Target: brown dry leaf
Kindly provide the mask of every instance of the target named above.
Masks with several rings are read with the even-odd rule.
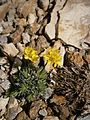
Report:
[[[57,105],[61,105],[66,103],[66,100],[64,96],[61,96],[53,95],[53,98],[50,100],[53,102],[57,104]]]
[[[74,53],[70,55],[70,60],[76,64],[77,66],[81,67],[84,63],[84,61],[81,54],[78,52],[74,52]]]

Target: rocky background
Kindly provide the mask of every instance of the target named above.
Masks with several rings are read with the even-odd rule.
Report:
[[[90,120],[90,1],[88,0],[0,0],[0,120]],[[9,74],[13,74],[13,73],[17,72],[17,68],[15,67],[16,63],[22,61],[23,51],[25,45],[30,42],[31,46],[35,47],[40,54],[43,49],[53,45],[58,48],[61,47],[61,52],[64,57],[63,62],[62,60],[63,67],[58,75],[54,74],[51,78],[57,81],[52,82],[56,85],[53,89],[49,88],[46,90],[45,99],[46,100],[40,99],[22,107],[21,102],[13,97],[8,98],[3,94],[10,88]],[[57,77],[60,73],[62,80],[60,81],[57,80]],[[50,68],[46,66],[47,73]],[[68,52],[70,57],[67,60]],[[59,71],[57,68],[57,73]],[[11,56],[11,60],[9,56]],[[24,102],[24,100],[21,101]]]

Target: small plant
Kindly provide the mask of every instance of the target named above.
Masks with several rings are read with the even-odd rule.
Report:
[[[10,96],[14,96],[19,99],[25,98],[26,99],[29,101],[32,101],[41,96],[43,96],[44,93],[46,88],[47,88],[47,84],[46,79],[47,81],[47,75],[46,71],[42,68],[38,68],[33,65],[32,62],[28,61],[30,60],[25,60],[24,58],[22,66],[20,71],[19,71],[13,75],[12,74],[11,79],[12,83],[10,88],[8,92],[9,97]]]

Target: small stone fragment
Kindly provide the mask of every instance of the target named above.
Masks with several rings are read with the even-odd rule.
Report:
[[[21,35],[24,30],[24,29],[21,25],[11,36],[12,40],[14,44],[18,43],[21,39]]]
[[[6,80],[0,84],[0,87],[1,85],[4,90],[8,90],[10,86],[10,84],[9,80]]]
[[[34,14],[30,13],[28,17],[28,22],[30,25],[34,23],[36,18]]]
[[[6,14],[10,9],[11,7],[11,3],[9,2],[6,3],[0,6],[0,23],[2,21]]]
[[[17,99],[16,99],[13,97],[12,96],[9,100],[9,102],[7,108],[7,113],[6,111],[7,115],[6,113],[6,119],[9,120],[13,120],[17,115],[19,113],[23,110],[22,109],[19,105]]]
[[[39,109],[42,108],[46,106],[44,102],[41,100],[37,101],[36,101],[32,103],[29,113],[31,119],[35,119],[38,115]]]
[[[46,89],[44,96],[44,97],[46,101],[52,94],[54,90],[49,87],[49,88]]]
[[[25,44],[29,42],[30,42],[30,37],[28,33],[22,33],[23,43]]]
[[[43,116],[47,116],[47,112],[46,109],[43,109],[39,111],[39,114]]]
[[[59,118],[54,116],[47,116],[42,120],[59,120]]]
[[[4,44],[7,43],[7,37],[5,36],[0,36],[0,44]]]
[[[17,116],[15,120],[30,120],[30,119],[23,110],[22,112],[20,112]]]
[[[9,55],[13,56],[13,57],[17,55],[19,51],[18,50],[13,43],[11,43],[3,45],[4,51],[6,53]]]
[[[8,103],[9,98],[4,98],[0,97],[0,117],[4,114],[6,110],[6,106]]]
[[[20,4],[19,5],[17,9],[17,11],[19,15],[19,16],[23,17],[22,16],[25,18],[31,13],[35,13],[36,4],[36,0],[30,0],[26,1],[24,3]]]

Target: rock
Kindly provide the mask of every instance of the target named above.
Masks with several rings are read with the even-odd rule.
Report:
[[[3,31],[3,28],[0,24],[0,33],[4,32]]]
[[[47,112],[46,109],[43,109],[39,111],[39,114],[43,116],[47,116]]]
[[[29,42],[30,42],[30,35],[27,33],[22,33],[23,43],[25,44]]]
[[[9,2],[6,3],[0,6],[0,22],[3,20],[6,14],[10,9],[11,7],[11,3]]]
[[[25,45],[20,43],[19,41],[17,44],[17,48],[19,49],[20,53],[23,53],[24,51]]]
[[[39,29],[40,28],[40,24],[39,24],[35,22],[35,23],[30,26],[30,30],[29,31],[30,35],[32,35],[36,33]]]
[[[4,47],[3,51],[9,55],[13,56],[14,58],[18,53],[19,51],[18,50],[13,43],[11,43],[3,45],[3,49]]]
[[[10,84],[9,80],[5,80],[5,81],[0,84],[0,85],[4,90],[8,90],[10,86]]]
[[[25,18],[20,18],[22,19],[18,18],[15,20],[15,24],[19,26],[24,27],[27,25],[27,22]]]
[[[5,92],[3,88],[0,86],[0,98],[2,94],[4,92]]]
[[[21,25],[15,32],[11,35],[10,36],[14,44],[18,43],[21,39],[21,34],[23,33],[24,29]]]
[[[8,106],[7,106],[6,119],[9,120],[13,120],[17,115],[19,113],[23,110],[22,109],[19,105],[17,99],[16,99],[13,97],[12,96],[9,100]]]
[[[38,3],[39,7],[45,11],[48,9],[49,4],[49,0],[38,0]]]
[[[0,36],[0,44],[4,44],[7,43],[7,37],[5,36]]]
[[[44,96],[45,100],[49,99],[49,98],[52,94],[54,90],[49,87],[45,90],[45,92]]]
[[[47,116],[42,120],[59,120],[59,118],[54,116]]]
[[[8,103],[9,98],[4,98],[0,97],[0,117],[4,114],[6,110],[6,106]]]
[[[44,36],[39,36],[37,39],[36,44],[37,44],[36,48],[38,52],[39,53],[45,49],[45,48],[49,47],[49,44]]]
[[[7,58],[6,57],[2,57],[1,59],[0,57],[0,65],[3,65],[7,63]]]
[[[87,34],[88,36],[90,21],[90,13],[89,15],[90,7],[90,2],[87,0],[88,1],[84,0],[77,1],[75,0],[68,0],[66,6],[62,9],[64,10],[60,10],[60,21],[59,23],[58,34],[59,32],[58,37],[65,41],[68,44],[70,44],[76,47],[81,48],[81,45],[80,45],[82,41],[83,38],[86,38]]]
[[[0,68],[0,79],[4,80],[7,79],[8,75],[2,70]]]
[[[14,22],[8,21],[10,22],[5,21],[7,22],[2,21],[2,24],[1,22],[3,29],[2,34],[6,35],[7,36],[12,32],[16,29],[15,28],[14,29],[12,23]]]
[[[21,16],[22,18],[22,15],[25,19],[30,13],[35,13],[36,3],[37,3],[36,0],[31,1],[33,0],[30,0],[26,1],[24,3],[20,4],[19,5],[17,9],[17,11],[20,17]]]
[[[51,16],[50,23],[46,25],[45,32],[50,38],[51,39],[55,38],[55,37],[57,33],[55,32],[57,32],[56,28],[57,30],[56,24],[57,26],[58,18],[58,14],[57,13],[60,9],[60,0],[57,0],[53,10],[51,14]]]
[[[34,23],[36,19],[35,15],[31,13],[28,15],[28,22],[30,25]]]
[[[7,19],[8,17],[8,21],[13,22],[15,14],[15,9],[11,9],[8,14]]]
[[[76,64],[77,66],[81,67],[84,63],[82,56],[79,52],[74,52],[71,56],[70,60]]]
[[[90,120],[90,115],[86,115],[85,117],[82,116],[77,118],[76,120]]]
[[[42,100],[38,100],[38,101],[33,102],[30,108],[29,114],[31,119],[35,119],[38,115],[39,110],[47,106],[45,104]]]
[[[20,112],[17,116],[15,120],[30,120],[30,119],[23,110],[22,112]]]

